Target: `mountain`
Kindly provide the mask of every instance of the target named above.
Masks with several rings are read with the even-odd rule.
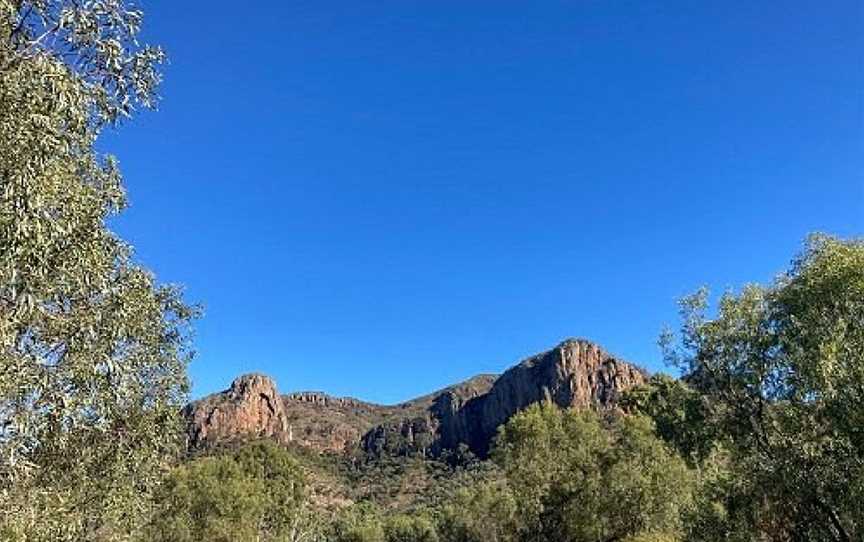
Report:
[[[396,405],[380,405],[345,397],[335,397],[319,392],[300,392],[280,395],[273,380],[262,374],[243,375],[235,380],[229,389],[191,403],[183,410],[188,423],[190,447],[195,448],[252,437],[270,438],[284,444],[292,443],[319,452],[361,452],[370,456],[398,456],[413,455],[439,457],[448,453],[468,450],[481,457],[486,455],[498,427],[517,412],[534,403],[548,399],[562,407],[613,409],[621,392],[646,381],[645,371],[608,353],[598,345],[583,339],[568,339],[550,350],[525,359],[500,375],[480,375],[431,394]]]

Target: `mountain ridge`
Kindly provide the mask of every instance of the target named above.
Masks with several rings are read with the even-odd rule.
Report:
[[[608,353],[598,345],[585,339],[567,339],[551,349],[526,358],[499,375],[481,374],[422,396],[393,405],[381,405],[350,397],[340,397],[317,391],[302,391],[280,394],[272,378],[260,373],[242,375],[234,380],[228,389],[191,402],[183,411],[187,420],[190,448],[202,448],[221,442],[254,437],[269,438],[283,444],[297,444],[319,452],[362,453],[370,456],[399,455],[441,456],[463,447],[480,456],[486,455],[498,426],[518,411],[536,402],[550,400],[563,407],[613,409],[622,391],[646,381],[647,371]]]

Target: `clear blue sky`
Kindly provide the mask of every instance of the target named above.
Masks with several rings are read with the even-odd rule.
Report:
[[[257,2],[144,0],[146,39],[164,45],[170,55],[160,112],[143,114],[100,144],[120,157],[132,205],[114,227],[137,247],[138,258],[156,271],[159,280],[186,284],[189,299],[204,303],[207,315],[196,325],[198,357],[191,367],[195,396],[224,388],[238,372],[261,371],[275,376],[282,390],[317,389],[384,402],[403,400],[480,372],[497,371],[570,335],[589,338],[652,370],[663,369],[655,341],[663,325],[677,323],[675,299],[705,283],[716,290],[769,280],[786,266],[808,232],[819,230],[849,236],[864,233],[864,5],[858,0],[738,2],[464,1],[283,1]]]

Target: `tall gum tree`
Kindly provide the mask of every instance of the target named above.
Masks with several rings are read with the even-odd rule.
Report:
[[[707,400],[703,421],[730,451],[736,497],[727,514],[749,533],[759,532],[768,539],[848,542],[864,538],[864,239],[843,240],[825,235],[814,235],[787,271],[768,286],[749,285],[739,293],[729,292],[721,297],[716,315],[708,317],[706,290],[682,300],[682,324],[680,345],[668,334],[662,341],[668,361],[683,370],[685,380]],[[713,528],[718,538],[727,540],[733,535]]]
[[[133,260],[131,247],[107,228],[106,220],[124,209],[126,200],[116,159],[96,153],[93,145],[101,131],[155,103],[163,51],[137,42],[143,14],[123,0],[0,0],[0,538],[15,540],[123,540],[132,538],[148,515],[150,497],[162,474],[183,442],[178,410],[186,400],[190,325],[198,310],[183,303],[178,288],[157,284],[152,274]]]

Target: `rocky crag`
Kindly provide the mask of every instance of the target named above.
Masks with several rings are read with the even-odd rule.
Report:
[[[323,452],[345,452],[360,451],[371,456],[392,455],[438,456],[458,450],[469,450],[482,457],[486,455],[497,428],[517,412],[536,402],[548,400],[562,407],[614,409],[621,392],[646,381],[646,373],[636,366],[611,355],[595,344],[585,340],[569,339],[550,350],[524,360],[501,375],[481,375],[431,394],[397,405],[378,405],[351,398],[332,397],[321,392],[303,392],[280,395],[272,379],[260,374],[244,375],[235,380],[229,389],[192,403],[183,410],[188,422],[190,446],[198,448],[222,442],[255,437],[271,438],[283,444],[293,443]]]

